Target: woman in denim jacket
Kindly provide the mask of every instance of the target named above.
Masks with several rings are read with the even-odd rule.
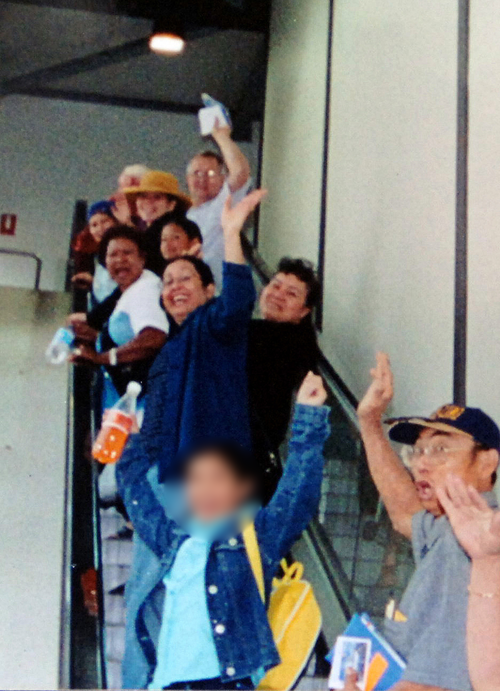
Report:
[[[255,291],[251,271],[247,265],[241,247],[240,232],[247,217],[264,196],[266,191],[255,190],[232,208],[230,198],[226,204],[222,220],[225,239],[226,257],[222,294],[214,299],[215,288],[210,270],[201,260],[188,257],[171,260],[165,271],[162,299],[171,323],[170,337],[150,370],[144,420],[140,434],[142,451],[147,454],[150,470],[147,478],[170,517],[175,519],[179,496],[174,488],[167,502],[164,485],[160,484],[172,470],[173,461],[187,446],[192,447],[197,441],[226,440],[250,450],[251,440],[248,401],[246,363],[248,329],[255,300]],[[134,623],[140,606],[144,583],[149,583],[149,573],[159,570],[158,558],[136,534],[134,538],[134,554],[131,573],[126,588],[127,623],[123,669],[124,688],[136,688],[135,671],[142,662],[142,653]],[[138,446],[134,441],[124,450],[127,459],[138,453]]]
[[[252,496],[251,465],[245,470],[231,468],[224,454],[214,449],[188,456],[184,464],[184,488],[189,519],[180,523],[168,518],[147,477],[150,467],[149,458],[140,433],[130,439],[135,452],[125,454],[117,467],[119,490],[137,533],[156,557],[141,585],[140,603],[133,622],[141,655],[137,655],[127,683],[138,688],[189,688],[224,689],[253,688],[265,671],[278,664],[280,660],[241,536],[242,512]],[[316,512],[319,503],[323,464],[323,445],[329,431],[328,418],[329,408],[323,405],[327,395],[320,377],[309,372],[298,394],[286,469],[275,494],[269,505],[253,514],[262,558],[267,599],[279,564]]]

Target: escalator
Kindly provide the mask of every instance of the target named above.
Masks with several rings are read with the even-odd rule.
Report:
[[[382,618],[387,599],[400,596],[414,568],[409,543],[394,533],[369,476],[355,413],[355,402],[327,361],[321,362],[321,372],[329,388],[332,433],[325,446],[326,461],[319,513],[293,549],[293,557],[305,563],[306,577],[312,582],[323,613],[323,631],[315,659],[299,687],[303,689],[324,688],[325,667],[322,663],[324,655],[355,611],[368,611],[375,620]],[[66,631],[68,638],[65,685],[74,688],[99,688],[120,686],[120,660],[123,653],[124,619],[123,588],[131,558],[131,542],[113,538],[123,525],[123,520],[112,509],[98,508],[95,470],[88,463],[88,437],[92,424],[90,409],[90,380],[73,370],[73,406],[70,418],[70,440],[80,448],[72,451],[70,469],[70,507],[68,519],[71,554],[67,571],[68,617]],[[89,620],[82,608],[82,574],[95,570],[98,613]],[[271,273],[248,244],[247,255],[259,289],[269,278]]]

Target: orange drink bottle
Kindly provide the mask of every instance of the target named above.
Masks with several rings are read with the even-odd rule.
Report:
[[[109,410],[104,414],[102,425],[97,437],[93,445],[92,454],[95,459],[102,463],[114,463],[118,461],[123,451],[131,431],[135,419],[137,398],[141,391],[141,386],[136,382],[129,382],[125,395]]]

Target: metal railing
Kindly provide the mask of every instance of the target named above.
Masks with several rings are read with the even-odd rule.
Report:
[[[104,659],[102,573],[98,499],[97,494],[97,470],[89,455],[92,424],[91,371],[81,367],[72,367],[69,378],[68,403],[67,443],[63,583],[61,616],[59,688],[86,688],[93,689],[106,688],[106,673]],[[78,291],[73,291],[73,311],[84,311],[86,306],[86,296]],[[85,598],[89,596],[94,599],[97,611],[90,611]],[[95,586],[85,587],[95,581]]]
[[[42,259],[37,255],[31,252],[20,250],[11,249],[5,248],[0,248],[0,254],[12,255],[16,256],[25,257],[35,260],[35,272],[34,289],[39,291],[40,284],[42,265]]]

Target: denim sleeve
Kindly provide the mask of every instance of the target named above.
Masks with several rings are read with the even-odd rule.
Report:
[[[318,407],[296,404],[288,456],[284,472],[274,496],[268,506],[260,510],[255,519],[255,524],[264,564],[272,568],[289,550],[316,513],[319,505],[324,462],[323,449],[324,443],[330,432],[329,418],[330,408],[326,406]]]
[[[140,434],[133,434],[130,438],[126,448],[116,467],[116,474],[119,493],[125,505],[127,512],[137,534],[148,547],[160,558],[164,556],[172,543],[176,523],[166,516],[165,512],[152,489],[147,477],[150,466],[149,459]]]
[[[207,322],[209,330],[217,337],[223,339],[233,334],[235,329],[248,327],[248,323],[251,318],[256,297],[256,293],[250,268],[246,265],[235,264],[225,262],[223,266],[223,287],[220,295],[211,305],[207,315]]]
[[[161,436],[163,421],[164,403],[168,390],[167,345],[166,343],[158,355],[150,370],[148,378],[147,391],[145,397],[145,404],[144,419],[141,427],[140,436],[143,441],[145,450],[151,465],[155,463],[161,450]]]

